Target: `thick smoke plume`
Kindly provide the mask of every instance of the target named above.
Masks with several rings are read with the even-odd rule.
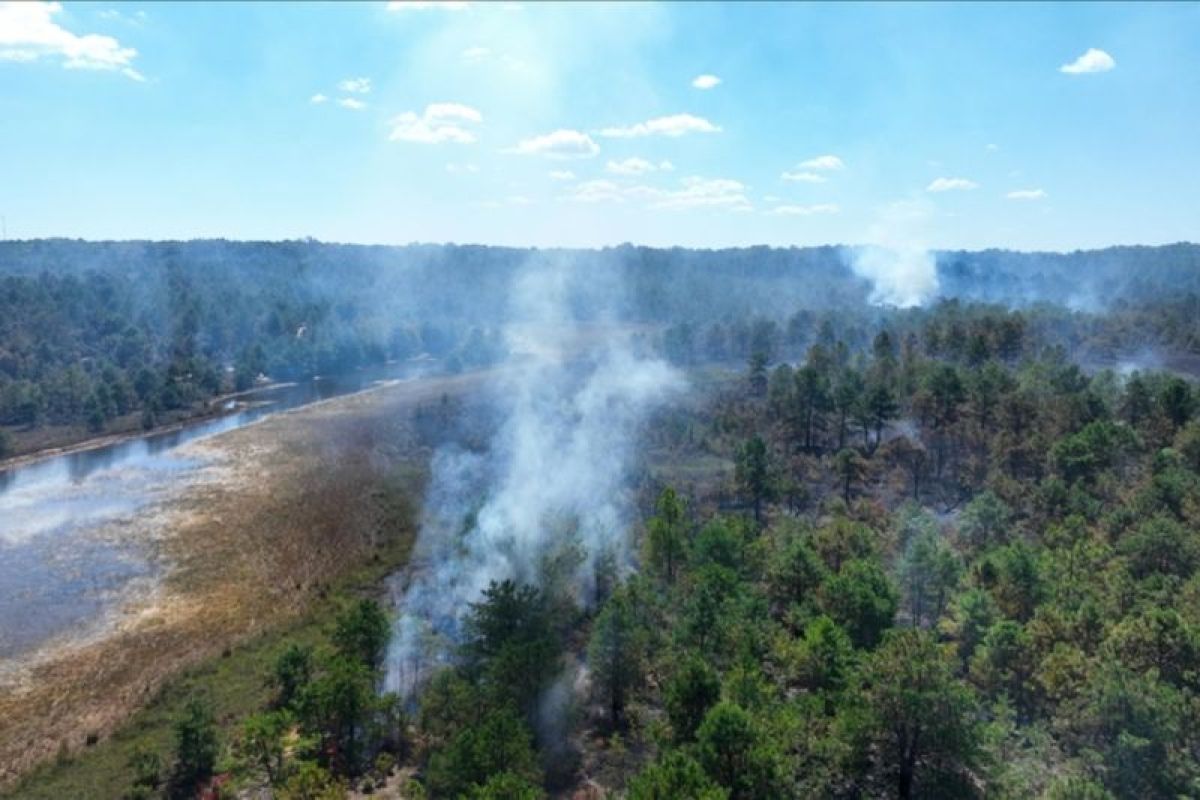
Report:
[[[447,445],[435,454],[423,521],[408,585],[399,589],[398,606],[401,614],[390,658],[389,688],[410,696],[432,668],[447,657],[463,615],[491,581],[508,579],[541,584],[553,570],[561,584],[573,587],[576,602],[587,606],[593,599],[597,559],[614,559],[617,565],[628,563],[629,505],[625,483],[634,453],[635,437],[647,414],[681,387],[681,376],[664,362],[637,353],[631,332],[616,321],[621,294],[610,272],[586,274],[561,260],[538,260],[519,272],[512,283],[507,343],[513,359],[496,373],[493,390],[499,422],[489,446],[482,454]]]
[[[894,203],[886,207],[868,231],[870,245],[849,249],[847,260],[854,273],[872,282],[873,289],[870,299],[872,303],[902,307],[919,306],[935,295],[938,289],[938,275],[936,259],[925,244],[926,229],[933,216],[933,209],[926,200],[912,199]]]
[[[856,248],[851,258],[851,265],[856,274],[871,281],[873,286],[870,301],[875,304],[888,305],[904,308],[921,305],[937,291],[938,283],[935,257],[928,251],[916,246],[893,247],[866,246]]]

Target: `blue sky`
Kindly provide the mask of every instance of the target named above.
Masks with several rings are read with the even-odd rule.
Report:
[[[702,247],[872,242],[898,246],[1053,249],[1200,239],[1200,4],[914,5],[673,4],[587,5],[370,3],[366,4],[0,4],[0,209],[11,237],[280,239],[313,236],[324,240],[391,243],[456,241],[538,246],[637,243]]]

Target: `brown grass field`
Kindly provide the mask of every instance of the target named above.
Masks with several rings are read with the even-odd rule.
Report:
[[[11,787],[20,776],[49,759],[65,760],[106,738],[158,694],[166,682],[190,667],[218,657],[250,638],[284,628],[328,592],[332,582],[379,557],[380,548],[412,545],[414,517],[428,455],[413,436],[413,409],[476,390],[489,376],[484,372],[388,385],[268,417],[258,423],[186,446],[194,453],[212,460],[198,476],[139,520],[138,532],[167,567],[159,582],[127,600],[114,623],[99,634],[60,643],[0,672],[0,790]]]

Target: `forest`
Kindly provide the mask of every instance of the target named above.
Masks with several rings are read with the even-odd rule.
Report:
[[[262,678],[270,688],[267,704],[220,721],[198,696],[176,720],[173,750],[134,754],[128,798],[190,797],[203,785],[241,792],[267,786],[281,798],[336,798],[348,793],[441,798],[627,797],[633,800],[807,797],[1100,799],[1194,796],[1200,789],[1200,565],[1200,393],[1190,380],[1165,370],[1085,370],[1067,356],[1069,341],[1102,338],[1122,317],[1071,325],[1069,312],[949,302],[864,320],[801,314],[790,327],[752,319],[723,326],[748,332],[744,348],[712,334],[684,347],[679,327],[664,332],[665,347],[693,376],[687,395],[644,426],[633,568],[596,560],[594,604],[580,605],[569,578],[582,557],[569,543],[548,556],[537,582],[495,581],[469,606],[449,662],[436,670],[414,699],[382,691],[391,629],[387,605],[369,596],[346,602],[319,644],[281,644]],[[472,423],[442,420],[427,435],[453,436]],[[583,663],[583,692],[562,685]],[[745,364],[729,364],[745,348]]]
[[[624,246],[596,251],[544,251],[476,246],[374,247],[313,242],[102,242],[35,240],[0,243],[0,457],[14,434],[44,426],[75,426],[79,438],[103,432],[118,418],[132,419],[148,430],[227,393],[252,387],[257,379],[297,380],[428,354],[456,369],[493,363],[504,355],[498,328],[508,312],[502,299],[513,274],[530,260],[570,260],[579,270],[606,275],[620,297],[611,316],[622,322],[672,326],[663,345],[675,361],[746,359],[752,350],[778,346],[794,358],[804,353],[804,333],[829,321],[849,346],[864,346],[873,326],[894,325],[899,334],[922,327],[921,311],[892,312],[870,303],[871,282],[856,274],[841,247],[705,251]],[[1071,253],[949,252],[936,254],[940,298],[1028,309],[1029,326],[1054,331],[1073,358],[1110,360],[1157,347],[1188,354],[1200,351],[1200,247],[1184,244]],[[592,304],[585,293],[570,297],[573,315],[586,321]],[[948,329],[949,347],[961,340]]]

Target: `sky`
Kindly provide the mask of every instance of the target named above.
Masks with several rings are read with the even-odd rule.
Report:
[[[1069,249],[1200,240],[1200,4],[620,4],[472,3],[136,4],[102,3],[0,3],[0,214],[7,237],[296,239],[374,243],[442,242],[589,247],[624,243],[702,247],[876,243],[893,247]]]

